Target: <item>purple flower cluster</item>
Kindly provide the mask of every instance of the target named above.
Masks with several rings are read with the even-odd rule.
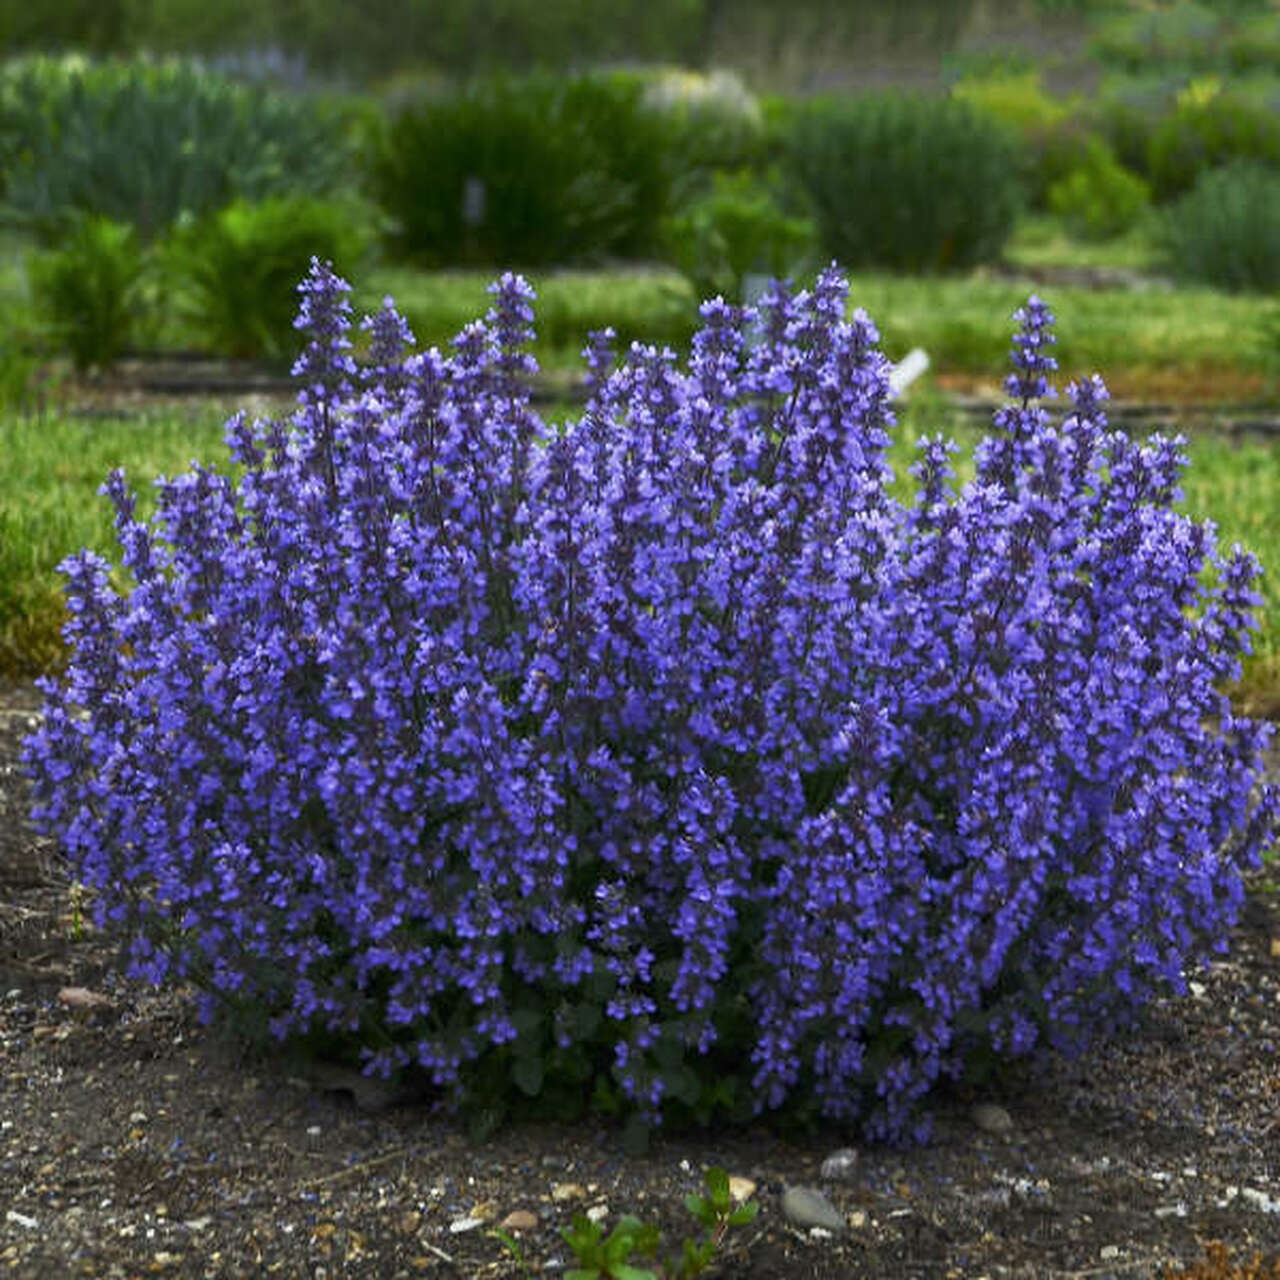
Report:
[[[1125,1019],[1223,939],[1242,902],[1241,876],[1276,831],[1277,796],[1259,785],[1264,729],[1234,717],[1220,690],[1247,647],[1258,564],[1178,512],[1179,442],[1134,443],[1106,426],[1101,380],[1076,385],[1058,426],[1044,412],[1052,318],[1036,298],[1021,312],[1011,395],[967,485],[957,487],[944,440],[920,442],[912,502],[892,497],[886,454],[894,413],[877,333],[830,270],[806,293],[776,286],[755,311],[709,302],[686,369],[668,351],[637,345],[617,368],[603,338],[590,349],[590,401],[577,422],[546,424],[529,407],[533,292],[511,275],[494,286],[494,308],[444,352],[419,351],[391,305],[367,322],[369,361],[355,360],[347,285],[316,263],[303,289],[299,406],[289,421],[227,424],[232,465],[159,482],[155,519],[139,521],[122,475],[108,481],[131,591],[113,590],[107,563],[86,551],[68,561],[71,662],[28,749],[40,823],[57,836],[104,918],[127,926],[137,974],[195,982],[213,1005],[259,1011],[279,1038],[326,1034],[360,1046],[369,1072],[418,1071],[462,1099],[496,1061],[526,1093],[573,1055],[586,1056],[644,1119],[705,1096],[730,1063],[755,1110],[801,1101],[883,1137],[912,1133],[924,1094],[979,1056],[1078,1046]]]

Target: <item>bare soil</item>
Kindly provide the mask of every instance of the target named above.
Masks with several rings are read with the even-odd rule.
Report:
[[[1196,980],[1189,995],[1154,1007],[1140,1032],[983,1096],[957,1094],[939,1100],[935,1140],[922,1149],[862,1148],[850,1176],[823,1180],[820,1166],[848,1135],[789,1135],[767,1127],[657,1139],[645,1157],[625,1156],[618,1133],[597,1124],[508,1128],[481,1146],[421,1098],[407,1103],[349,1076],[255,1056],[195,1021],[182,992],[156,992],[120,976],[117,941],[87,927],[59,855],[30,829],[17,752],[39,706],[34,688],[0,688],[0,1271],[19,1277],[265,1276],[510,1277],[557,1274],[574,1261],[558,1230],[578,1211],[612,1222],[627,1211],[658,1223],[674,1245],[693,1227],[681,1204],[712,1163],[754,1183],[760,1217],[727,1240],[714,1274],[724,1277],[825,1280],[841,1277],[1154,1277],[1194,1264],[1215,1239],[1241,1261],[1258,1254],[1280,1266],[1280,924],[1273,885],[1258,877],[1229,954]],[[796,1184],[822,1189],[848,1223],[838,1235],[797,1229],[782,1215],[782,1193]],[[505,1221],[523,1263],[491,1232]],[[1001,1114],[974,1110],[977,1103],[996,1103],[1012,1125],[999,1133]]]

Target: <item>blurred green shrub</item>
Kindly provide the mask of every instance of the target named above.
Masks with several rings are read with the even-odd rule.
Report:
[[[1259,70],[1273,74],[1280,65],[1280,12],[1270,9],[1266,12],[1253,15],[1245,19],[1229,33],[1225,42],[1226,59],[1231,69],[1237,72]]]
[[[234,83],[184,62],[95,63],[78,57],[36,58],[16,60],[0,69],[0,167],[4,218],[53,243],[72,228],[79,213],[101,215],[132,225],[145,243],[157,237],[181,215],[200,215],[238,198],[259,199],[282,193],[322,194],[341,186],[351,169],[341,122],[321,102]]]
[[[77,370],[108,367],[129,347],[134,337],[144,255],[133,227],[101,216],[82,218],[60,248],[34,254],[27,265],[35,312],[60,349],[68,351]]]
[[[643,84],[634,76],[585,75],[567,79],[544,76],[490,80],[450,96],[429,99],[403,108],[384,130],[371,161],[372,190],[394,222],[393,244],[401,254],[428,264],[478,264],[510,267],[597,260],[607,256],[645,256],[656,247],[659,222],[668,205],[669,180],[660,118],[643,105]]]
[[[795,110],[788,132],[788,164],[811,202],[822,248],[849,268],[869,266],[908,271],[957,269],[998,258],[1023,204],[1022,154],[1010,131],[961,100],[888,93],[848,98],[817,98]]]
[[[1045,131],[1059,125],[1071,115],[1075,105],[1054,97],[1044,89],[1038,68],[1009,70],[1000,68],[988,74],[964,77],[952,86],[951,95],[1023,134]]]
[[[1224,33],[1224,17],[1208,5],[1181,0],[1171,5],[1128,6],[1095,22],[1089,46],[1094,57],[1107,64],[1135,71],[1154,64],[1174,64],[1194,68],[1213,66],[1219,57]]]
[[[1103,240],[1120,235],[1132,228],[1150,206],[1150,189],[1145,181],[1122,166],[1106,144],[1097,138],[1090,138],[1077,165],[1050,186],[1046,195],[1049,210],[1062,219],[1074,234],[1084,239]]]
[[[370,243],[368,211],[347,201],[326,201],[304,196],[281,196],[259,202],[239,201],[179,228],[164,249],[165,264],[176,289],[178,306],[209,352],[234,358],[288,359],[299,348],[293,322],[298,310],[297,281],[306,275],[312,255],[331,262],[343,273],[355,273]]]
[[[1156,246],[1166,268],[1176,279],[1210,285],[1230,291],[1269,291],[1280,287],[1280,177],[1279,173],[1247,162],[1240,161],[1205,174],[1193,190],[1164,211],[1155,228]]]
[[[1127,169],[1148,179],[1152,136],[1166,111],[1159,101],[1137,100],[1122,94],[1107,94],[1089,108],[1088,118],[1094,129],[1109,145],[1119,162]]]
[[[1180,98],[1177,106],[1156,125],[1148,144],[1147,172],[1155,201],[1164,203],[1191,190],[1206,172],[1234,160],[1245,160],[1280,168],[1280,120],[1269,106],[1240,98],[1222,90],[1213,78],[1193,83]]]
[[[1020,140],[1027,200],[1034,209],[1048,210],[1050,190],[1083,168],[1094,166],[1099,139],[1096,125],[1079,98],[1061,99],[1049,94],[1044,88],[1037,68],[998,68],[989,74],[964,78],[952,86],[951,95],[1014,131]]]
[[[0,49],[16,51],[75,47],[115,55],[144,50],[241,55],[300,63],[323,76],[338,70],[343,80],[361,82],[413,65],[468,75],[499,69],[697,61],[706,28],[705,0],[646,0],[642,3],[604,6],[597,0],[485,0],[365,0],[357,11],[341,0],[75,0],[0,0]]]
[[[719,294],[731,302],[743,301],[743,281],[751,273],[777,278],[795,273],[814,245],[814,228],[810,221],[787,214],[771,187],[749,172],[716,174],[710,190],[691,199],[664,223],[664,241],[667,259],[688,279],[699,301]]]
[[[643,101],[646,108],[658,116],[672,184],[672,200],[677,204],[692,193],[711,186],[715,173],[765,169],[771,144],[762,105],[735,73],[722,70],[706,73],[671,68],[645,78]]]

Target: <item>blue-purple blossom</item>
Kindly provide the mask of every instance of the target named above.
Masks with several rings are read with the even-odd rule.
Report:
[[[918,1134],[921,1100],[980,1056],[1082,1048],[1221,946],[1242,902],[1241,876],[1276,832],[1277,795],[1260,784],[1265,729],[1234,716],[1222,691],[1248,647],[1259,565],[1177,510],[1181,442],[1136,443],[1108,427],[1101,379],[1075,385],[1057,425],[1039,403],[1050,393],[1052,316],[1035,297],[1020,314],[1009,393],[969,484],[958,487],[945,439],[921,441],[912,502],[892,497],[886,454],[894,421],[886,358],[835,270],[801,293],[777,285],[754,310],[708,302],[686,367],[670,351],[636,344],[618,362],[604,333],[587,350],[589,403],[577,422],[544,424],[529,404],[533,291],[514,275],[495,284],[493,309],[444,351],[420,351],[390,302],[369,322],[369,361],[353,358],[348,286],[318,263],[302,287],[299,408],[285,421],[227,423],[229,465],[158,482],[156,518],[140,523],[124,476],[107,480],[130,592],[113,589],[105,562],[86,551],[67,562],[70,663],[28,748],[41,826],[57,837],[102,917],[127,929],[135,973],[197,984],[214,1007],[260,1011],[276,1036],[346,1044],[373,1072],[416,1071],[463,1101],[506,1064],[587,1065],[647,1120],[701,1104],[728,1071],[756,1111],[802,1102],[882,1137]]]

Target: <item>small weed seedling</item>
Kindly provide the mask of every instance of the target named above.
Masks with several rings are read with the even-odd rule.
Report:
[[[705,1195],[691,1194],[685,1198],[685,1206],[705,1231],[700,1240],[683,1239],[679,1255],[653,1267],[634,1264],[633,1259],[649,1263],[657,1258],[662,1244],[658,1227],[643,1223],[631,1215],[623,1216],[606,1237],[603,1224],[594,1222],[583,1214],[575,1215],[572,1225],[561,1232],[579,1264],[565,1272],[565,1280],[683,1280],[702,1274],[709,1266],[730,1228],[749,1224],[759,1213],[759,1204],[749,1200],[735,1206],[731,1196],[728,1176],[724,1169],[715,1166],[704,1175]]]

